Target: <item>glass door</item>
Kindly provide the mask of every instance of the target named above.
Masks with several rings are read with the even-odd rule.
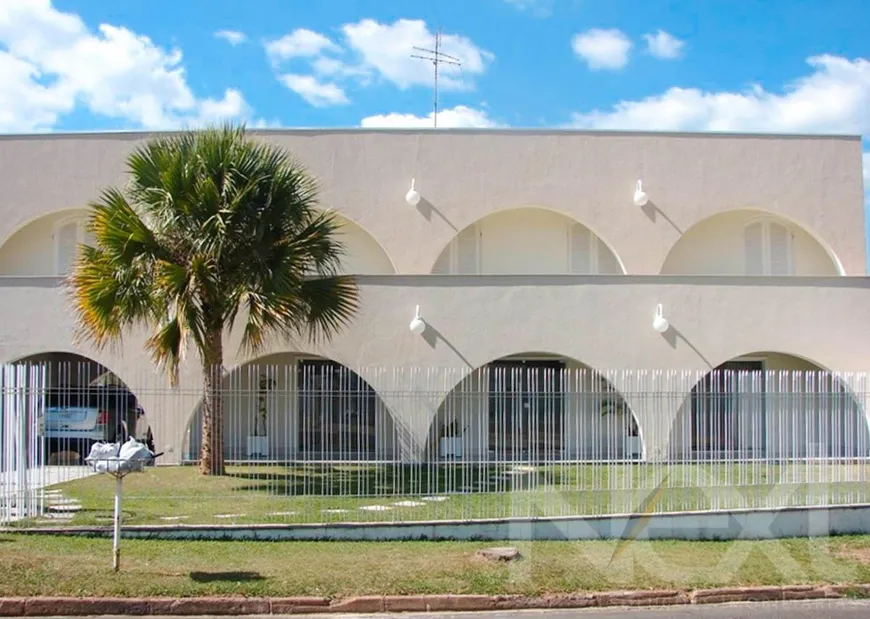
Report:
[[[489,367],[489,450],[491,458],[500,461],[523,461],[544,462],[562,459],[563,399],[562,377],[565,362],[554,360],[505,360],[491,363]]]

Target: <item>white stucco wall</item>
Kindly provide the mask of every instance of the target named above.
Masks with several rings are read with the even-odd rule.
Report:
[[[358,225],[344,217],[336,215],[336,221],[340,224],[338,237],[345,247],[345,254],[342,259],[342,272],[349,274],[374,275],[381,274],[394,274],[395,270],[388,256],[384,250],[372,236]]]
[[[839,274],[837,267],[825,248],[812,236],[798,225],[781,218],[772,217],[761,211],[753,210],[736,210],[714,215],[689,229],[679,238],[668,254],[661,269],[662,274],[686,274],[739,275],[747,273],[745,261],[745,239],[744,234],[747,224],[759,220],[771,220],[786,226],[792,237],[793,275],[816,276],[834,276]]]
[[[0,239],[0,276],[46,276],[57,275],[55,236],[57,225],[68,220],[85,220],[87,212],[83,210],[66,210],[52,213],[39,218],[25,225],[4,241]]]
[[[457,234],[441,253],[433,268],[436,273],[525,274],[597,273],[604,274],[622,274],[623,270],[618,259],[606,243],[587,227],[563,214],[543,208],[526,207],[506,210],[488,215]],[[469,243],[460,248],[461,235],[476,234],[477,266],[473,271],[466,266],[457,268],[457,260],[452,254],[475,251]],[[577,259],[577,249],[588,251],[582,266]]]
[[[604,378],[584,364],[572,359],[562,359],[565,369],[561,376],[561,453],[546,453],[546,459],[560,458],[568,460],[612,460],[627,457],[627,425],[620,413],[602,415],[602,401],[609,393]],[[455,419],[464,430],[462,441],[462,458],[470,460],[486,459],[491,450],[495,450],[496,457],[504,457],[499,452],[512,446],[501,444],[503,437],[490,437],[489,431],[490,387],[486,370],[478,369],[461,382],[443,401],[431,426],[427,443],[430,456],[437,455],[439,429],[445,421]],[[530,360],[543,357],[533,354],[519,354],[512,358]],[[513,415],[520,414],[518,407],[514,407]],[[543,430],[546,436],[551,436],[551,430]],[[619,394],[613,394],[616,399],[623,401]],[[499,394],[507,399],[512,396]]]
[[[88,211],[81,209],[56,212],[39,218],[25,225],[4,241],[0,240],[0,276],[46,276],[57,275],[57,260],[55,242],[55,235],[58,224],[78,220],[83,224],[86,220]],[[344,217],[336,214],[336,219],[339,224],[338,237],[345,246],[345,254],[342,260],[342,272],[350,274],[375,275],[391,274],[395,272],[392,263],[384,250],[372,236],[358,225]]]
[[[853,394],[848,386],[814,363],[789,354],[765,352],[748,355],[747,359],[763,361],[763,376],[746,376],[739,388],[741,393],[735,413],[727,427],[735,427],[741,451],[761,457],[789,458],[820,457],[870,457],[870,436],[862,394]],[[671,453],[686,458],[698,457],[692,450],[691,396],[688,396],[673,418],[669,448]],[[711,433],[719,430],[706,429]]]
[[[269,446],[269,459],[281,460],[319,456],[305,453],[300,441],[300,405],[298,365],[303,356],[290,354],[282,354],[265,357],[230,372],[223,382],[225,393],[223,400],[224,424],[224,455],[230,459],[243,459],[247,457],[247,438],[253,435],[256,423],[258,434],[262,435],[262,427],[259,423],[259,379],[262,374],[275,381],[267,397],[266,434]],[[381,400],[376,397],[373,408],[375,435],[374,456],[392,458],[395,445],[395,425],[389,412]],[[198,407],[190,419],[186,433],[184,451],[186,457],[197,457],[201,443],[201,416]],[[324,410],[331,410],[332,403],[323,403]],[[326,442],[336,452],[341,446]],[[324,392],[320,398],[329,398],[333,394]],[[304,432],[314,432],[318,429],[305,427]]]

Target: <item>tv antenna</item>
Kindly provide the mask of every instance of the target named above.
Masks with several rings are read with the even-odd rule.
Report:
[[[434,111],[433,115],[434,127],[437,127],[438,105],[439,92],[438,88],[439,70],[439,65],[446,64],[444,65],[463,66],[459,58],[446,54],[441,51],[441,41],[442,37],[441,28],[439,28],[435,35],[435,41],[434,50],[415,46],[412,48],[426,55],[412,54],[411,57],[422,60],[432,62],[434,69]]]

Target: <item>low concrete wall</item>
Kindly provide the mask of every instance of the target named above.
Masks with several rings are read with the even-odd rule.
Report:
[[[121,534],[126,538],[238,540],[355,540],[364,541],[409,540],[512,540],[516,541],[629,539],[648,540],[707,540],[768,539],[855,534],[870,534],[870,505],[794,508],[771,510],[735,510],[723,512],[693,512],[650,515],[636,515],[464,521],[263,525],[180,525],[126,526]],[[5,532],[94,536],[111,536],[111,527],[65,527],[61,528],[7,528]]]

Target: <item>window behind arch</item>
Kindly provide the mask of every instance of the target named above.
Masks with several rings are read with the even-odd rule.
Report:
[[[569,232],[569,272],[575,274],[618,274],[623,272],[615,256],[610,250],[592,231],[581,224],[577,223],[572,225]]]
[[[458,233],[439,257],[432,271],[437,274],[479,274],[481,269],[481,233],[478,225],[472,224]]]
[[[786,225],[772,220],[757,220],[747,224],[744,230],[744,246],[745,274],[750,275],[792,275],[794,271],[793,244],[793,235]]]
[[[56,227],[54,233],[55,261],[55,275],[66,275],[71,269],[75,262],[79,246],[83,244],[94,246],[95,240],[92,233],[86,229],[86,221],[82,218],[63,220]]]

